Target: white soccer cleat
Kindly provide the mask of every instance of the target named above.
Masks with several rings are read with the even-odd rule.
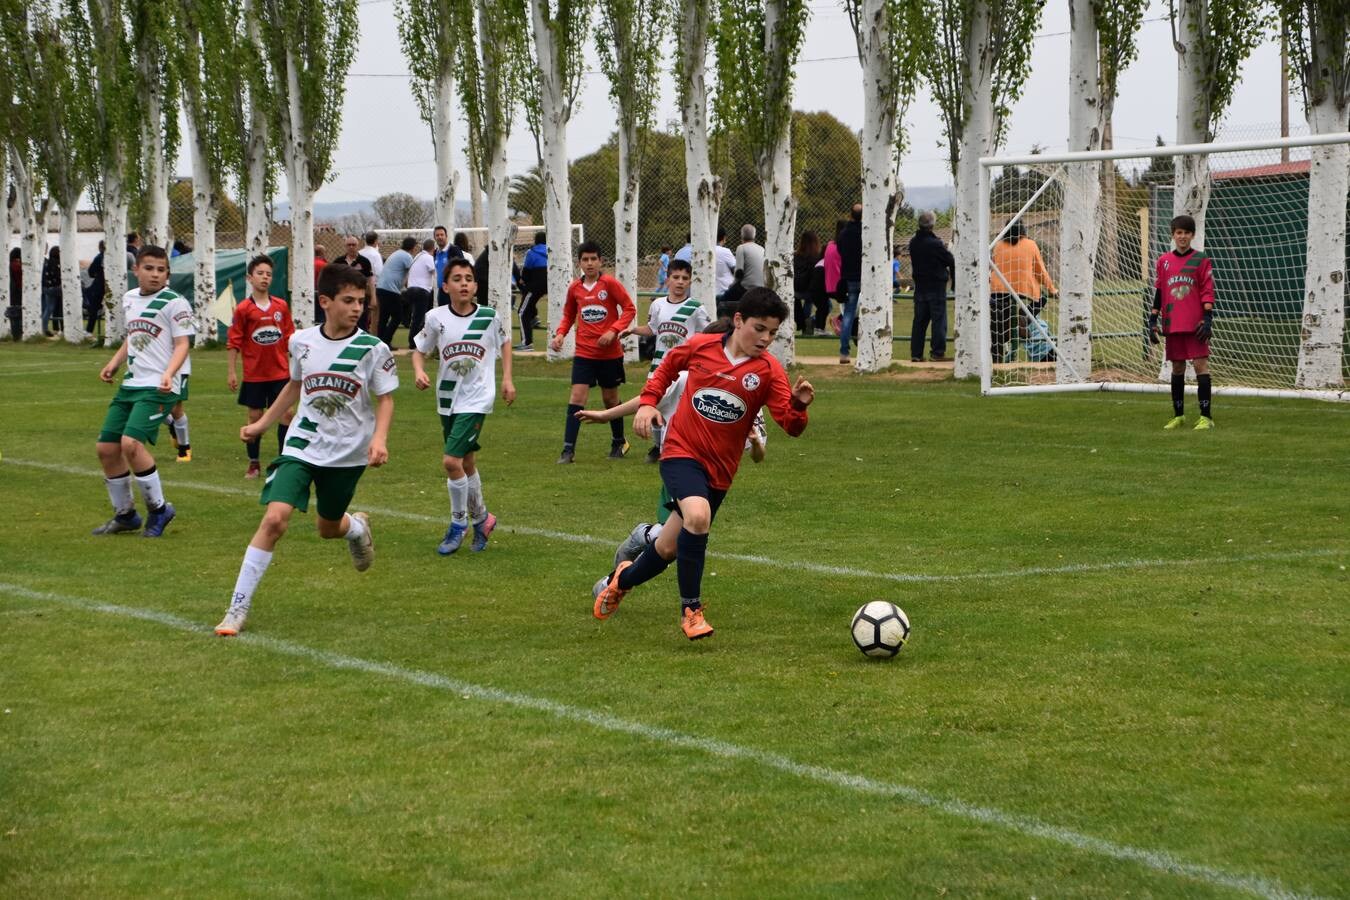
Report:
[[[360,520],[364,527],[364,532],[361,538],[356,541],[347,541],[355,569],[359,572],[363,572],[369,569],[373,561],[375,555],[371,530],[367,513],[363,512],[351,513],[352,518]]]
[[[623,561],[635,561],[648,544],[647,535],[651,525],[646,523],[640,523],[632,529],[629,535],[617,548],[614,559],[615,568]]]
[[[214,629],[216,635],[224,637],[236,636],[244,629],[249,609],[248,604],[232,604],[224,618]]]

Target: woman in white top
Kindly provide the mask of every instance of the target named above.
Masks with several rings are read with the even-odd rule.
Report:
[[[413,259],[407,275],[407,286],[405,294],[405,306],[410,315],[408,335],[410,349],[414,349],[413,339],[422,330],[427,312],[432,308],[436,293],[435,242],[430,238],[423,242],[420,250]]]

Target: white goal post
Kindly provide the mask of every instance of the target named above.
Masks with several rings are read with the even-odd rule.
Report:
[[[1198,211],[1195,243],[1212,261],[1216,303],[1211,358],[1215,394],[1270,396],[1350,402],[1350,350],[1345,323],[1350,286],[1346,283],[1347,166],[1350,162],[1350,132],[1292,138],[1103,151],[990,157],[980,159],[978,230],[985,238],[979,260],[978,308],[981,387],[986,395],[1068,391],[1168,392],[1163,347],[1148,341],[1147,319],[1154,295],[1153,273],[1159,257],[1172,248],[1169,224],[1179,195]]]

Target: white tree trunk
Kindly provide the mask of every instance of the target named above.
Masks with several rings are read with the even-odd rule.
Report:
[[[859,335],[855,369],[860,372],[876,372],[887,368],[893,360],[893,319],[891,253],[893,222],[891,211],[900,198],[897,173],[899,149],[896,134],[897,110],[891,97],[889,48],[891,24],[886,9],[886,0],[863,0],[859,24],[859,47],[863,69],[864,95],[864,126],[862,136],[862,270],[858,305]]]
[[[469,169],[470,215],[470,224],[474,227],[479,228],[484,227],[485,220],[482,181],[478,174],[478,165],[471,155]],[[458,224],[456,211],[456,225]]]
[[[978,227],[979,187],[979,158],[987,154],[992,146],[994,123],[992,104],[992,61],[989,48],[992,8],[988,3],[975,3],[972,18],[963,77],[963,93],[967,100],[967,115],[959,148],[954,215],[953,253],[956,265],[956,329],[954,373],[957,378],[979,375],[980,354],[988,350],[979,346],[979,304],[985,301],[989,286],[978,284],[980,254],[988,254],[989,235],[981,233]]]
[[[80,191],[63,199],[67,202],[61,204],[59,243],[61,250],[61,266],[63,334],[69,343],[81,343],[86,335],[84,329],[82,284],[80,276],[80,263],[76,239],[78,231],[78,215],[77,210]]]
[[[210,310],[216,298],[216,223],[218,216],[218,204],[214,182],[209,167],[204,141],[210,139],[208,135],[200,134],[195,126],[190,100],[186,122],[193,163],[194,287],[193,309],[197,345],[217,340],[216,318]]]
[[[120,149],[118,155],[104,175],[104,216],[105,248],[103,265],[108,291],[104,302],[106,343],[114,346],[124,338],[125,326],[122,299],[128,290],[129,274],[126,262],[126,235],[129,200],[122,176],[123,162]]]
[[[0,209],[4,209],[3,222],[4,241],[0,249],[5,251],[3,258],[6,269],[0,275],[0,309],[7,313],[10,305],[9,288],[8,251],[10,236],[14,219],[11,208],[8,206],[10,169],[7,158],[0,158]],[[4,334],[9,334],[9,321],[7,317],[4,321]],[[0,153],[6,153],[0,144]],[[19,298],[14,298],[17,303]]]
[[[1099,234],[1098,203],[1100,166],[1094,163],[1079,163],[1066,166],[1066,202],[1062,213],[1059,285],[1060,302],[1058,319],[1056,381],[1062,384],[1087,380],[1091,370],[1091,343],[1093,286]],[[1097,29],[1090,0],[1069,0],[1070,20],[1069,150],[1100,150],[1101,140],[1099,117],[1101,107]]]
[[[312,326],[315,317],[314,276],[313,191],[310,187],[310,164],[304,136],[299,133],[303,119],[299,81],[299,61],[289,48],[286,55],[287,98],[282,117],[283,139],[283,155],[286,163],[292,234],[290,269],[290,285],[292,313],[297,329]]]
[[[619,152],[618,197],[614,205],[615,229],[614,273],[636,303],[638,302],[638,226],[640,170],[633,165],[638,135],[632,112],[620,104],[619,114],[618,145]],[[631,335],[623,339],[624,357],[626,362],[636,362],[639,358],[637,337]]]
[[[1345,143],[1312,148],[1309,193],[1307,247],[1301,338],[1296,384],[1300,388],[1330,389],[1343,387],[1345,309],[1347,293],[1346,268],[1346,200],[1350,185],[1350,148]],[[1308,121],[1314,135],[1350,131],[1350,105],[1337,107],[1333,91],[1327,90],[1328,96],[1308,109]]]
[[[715,248],[717,225],[725,186],[711,168],[708,132],[707,91],[705,77],[710,5],[702,0],[681,0],[680,17],[684,24],[678,44],[686,90],[680,107],[686,166],[686,183],[690,212],[691,265],[692,269],[691,296],[700,300],[710,319],[716,318]]]
[[[433,145],[436,164],[436,193],[434,201],[434,224],[442,225],[452,232],[455,226],[454,216],[459,174],[453,164],[452,145],[454,113],[454,80],[452,72],[446,71],[438,76],[433,85],[432,105],[433,109]]]
[[[566,293],[573,278],[571,220],[571,198],[566,145],[566,130],[571,110],[559,73],[562,48],[558,47],[546,17],[548,0],[530,0],[537,65],[539,69],[543,176],[545,191],[544,219],[548,238],[548,310],[550,331],[555,330],[562,317]],[[547,360],[570,359],[576,350],[574,330],[565,337],[561,351],[548,350]]]
[[[1209,141],[1210,99],[1204,88],[1207,65],[1202,45],[1196,37],[1207,29],[1207,0],[1179,0],[1176,34],[1178,62],[1177,115],[1177,144],[1203,143]],[[1211,188],[1207,155],[1182,155],[1174,158],[1175,182],[1173,197],[1173,215],[1189,214],[1196,220],[1196,230],[1193,245],[1198,249],[1204,248],[1204,220]]]
[[[245,164],[247,183],[245,202],[245,229],[244,244],[249,258],[266,252],[270,242],[271,212],[267,185],[268,164],[267,160],[269,128],[267,114],[250,89],[248,103],[249,129],[245,149]],[[260,28],[255,15],[246,15],[249,43],[262,58],[262,44]]]
[[[765,286],[785,297],[788,314],[780,326],[770,350],[785,367],[795,362],[795,325],[792,298],[792,268],[793,236],[796,224],[797,203],[792,193],[791,176],[791,128],[786,128],[775,145],[770,159],[761,161],[760,169],[765,215]]]
[[[507,135],[500,135],[495,148],[490,148],[489,171],[487,183],[487,208],[490,225],[487,245],[489,254],[489,303],[498,311],[500,320],[509,338],[512,326],[511,281],[512,268],[511,263],[517,227],[508,214],[510,179],[508,174]]]
[[[169,220],[170,208],[168,192],[170,175],[163,134],[163,85],[159,78],[152,75],[147,76],[142,72],[149,90],[142,99],[142,144],[145,151],[147,218],[143,244],[168,248],[170,241]],[[152,63],[142,63],[143,69]]]
[[[26,339],[41,333],[41,271],[46,252],[46,222],[48,205],[45,200],[39,208],[34,192],[31,169],[14,148],[9,147],[9,160],[15,183],[17,216],[20,226],[20,242],[23,277],[21,302],[22,310],[22,334]]]

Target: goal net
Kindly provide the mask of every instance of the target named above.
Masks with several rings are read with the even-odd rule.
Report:
[[[1163,346],[1150,343],[1147,322],[1154,296],[1154,272],[1159,257],[1173,248],[1169,221],[1188,204],[1201,210],[1194,244],[1212,261],[1216,304],[1210,363],[1216,393],[1270,394],[1350,401],[1350,362],[1343,320],[1346,298],[1342,277],[1338,304],[1342,315],[1330,388],[1299,390],[1300,353],[1308,353],[1303,335],[1311,163],[1315,146],[1350,143],[1349,135],[1135,150],[982,159],[980,222],[988,241],[979,290],[983,388],[988,394],[1062,390],[1168,390],[1170,364],[1165,362]]]

